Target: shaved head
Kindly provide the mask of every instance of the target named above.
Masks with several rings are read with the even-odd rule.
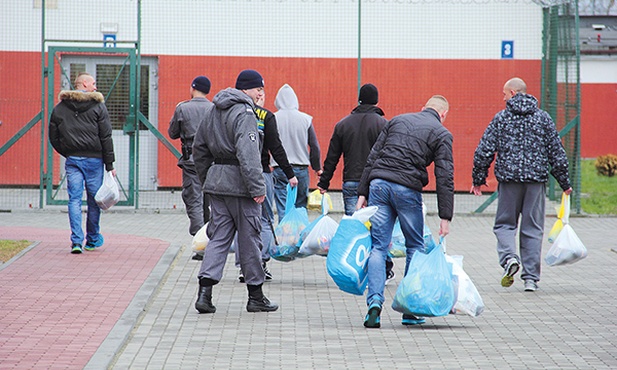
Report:
[[[442,122],[444,121],[447,115],[449,108],[449,104],[447,100],[444,96],[440,95],[433,95],[427,102],[422,109],[430,108],[434,109],[439,115]]]
[[[516,91],[518,93],[526,93],[527,88],[526,83],[521,79],[516,77],[507,81],[505,85],[508,89]]]
[[[440,114],[445,112],[449,110],[449,104],[445,97],[441,95],[434,95],[429,99],[425,105],[425,108],[432,108],[436,110]]]
[[[84,72],[82,72],[76,77],[75,82],[75,89],[79,90],[83,90],[88,92],[92,92],[97,90],[96,86],[96,82],[94,78],[91,74]]]

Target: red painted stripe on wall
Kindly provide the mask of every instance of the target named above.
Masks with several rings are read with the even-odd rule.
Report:
[[[504,82],[515,75],[527,80],[530,94],[538,96],[540,92],[540,60],[432,60],[364,59],[362,63],[362,83],[374,83],[379,89],[380,105],[389,119],[400,113],[418,111],[432,94],[442,94],[450,101],[451,109],[445,125],[454,135],[455,185],[457,191],[467,191],[471,185],[471,173],[473,152],[484,130],[494,114],[504,107],[501,90]],[[274,100],[279,87],[288,82],[298,94],[301,110],[314,117],[314,124],[322,150],[322,163],[325,156],[334,125],[357,105],[357,61],[352,59],[327,59],[159,56],[158,113],[160,130],[166,137],[169,121],[177,103],[189,98],[189,84],[196,75],[206,74],[212,81],[211,99],[220,90],[234,85],[237,74],[243,69],[256,69],[264,76],[266,88],[266,108],[275,111]],[[40,111],[41,81],[40,53],[0,52],[0,131],[0,145],[4,144],[22,127]],[[615,84],[584,84],[582,90],[583,107],[582,122],[582,157],[591,157],[616,151],[614,141],[605,133],[614,131],[617,106],[611,98],[617,89]],[[0,158],[0,185],[39,185],[40,125],[36,127]],[[181,187],[181,175],[175,159],[163,145],[158,146],[159,187]],[[331,184],[334,189],[340,188],[342,160]],[[494,190],[496,182],[491,174],[489,190]],[[311,186],[316,186],[317,179],[312,175]],[[426,190],[434,189],[433,178]],[[172,141],[178,148],[180,142]]]

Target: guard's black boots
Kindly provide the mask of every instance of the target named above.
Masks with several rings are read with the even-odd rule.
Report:
[[[212,286],[200,286],[199,288],[197,302],[196,300],[195,306],[196,310],[200,313],[216,313],[216,307],[212,303]]]
[[[272,312],[278,310],[278,305],[269,301],[264,295],[262,291],[262,285],[250,285],[246,284],[249,292],[249,297],[247,305],[247,312]]]

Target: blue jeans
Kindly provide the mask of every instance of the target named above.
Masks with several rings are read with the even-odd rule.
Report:
[[[274,224],[274,216],[272,208],[274,194],[273,179],[272,173],[263,173],[264,178],[266,185],[266,199],[262,206],[262,215],[261,219],[262,225],[261,237],[263,245],[261,250],[262,254],[262,261],[268,261],[270,258],[269,247],[273,239],[273,234],[271,226]]]
[[[69,198],[68,205],[69,220],[71,229],[71,242],[77,244],[82,245],[84,238],[82,227],[82,211],[81,207],[84,188],[84,183],[87,194],[87,211],[86,234],[86,242],[97,243],[101,237],[99,224],[101,211],[95,200],[96,193],[102,185],[104,172],[104,166],[102,158],[94,158],[69,156],[66,160],[65,165],[65,169],[67,181],[67,189]]]
[[[384,304],[384,291],[386,276],[386,259],[395,221],[398,216],[405,239],[407,254],[406,258],[405,275],[407,272],[409,264],[414,253],[419,250],[423,250],[423,232],[422,193],[395,183],[380,179],[375,179],[370,182],[369,199],[368,206],[378,206],[378,211],[370,218],[371,226],[372,248],[368,261],[368,282],[367,305],[375,300]]]
[[[351,216],[355,212],[358,198],[357,190],[358,188],[359,182],[355,181],[347,181],[342,183],[342,192],[344,203],[345,215]]]
[[[274,195],[279,222],[282,220],[285,214],[285,205],[286,201],[288,180],[282,169],[279,167],[275,167],[273,171],[274,183]],[[295,204],[295,208],[306,208],[307,206],[309,187],[309,171],[307,166],[293,166],[293,170],[298,182],[297,188],[298,186],[297,196]]]

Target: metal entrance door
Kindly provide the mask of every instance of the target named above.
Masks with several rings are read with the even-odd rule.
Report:
[[[123,48],[50,47],[48,51],[48,115],[56,102],[59,90],[73,89],[73,83],[77,75],[82,72],[87,72],[94,76],[97,82],[98,91],[104,95],[112,125],[115,155],[116,159],[114,165],[121,188],[121,198],[120,205],[136,205],[136,190],[157,190],[157,136],[151,134],[148,130],[158,133],[156,128],[158,120],[157,113],[158,100],[157,89],[157,61],[153,58],[138,59],[135,49]],[[49,146],[47,161],[47,170],[44,176],[47,192],[47,204],[67,204],[66,192],[58,191],[64,187],[64,158],[60,157]]]
[[[106,104],[112,124],[114,147],[116,158],[115,164],[118,180],[122,183],[128,184],[129,175],[130,135],[125,134],[124,129],[129,114],[129,69],[122,67],[126,58],[121,57],[85,56],[71,56],[63,55],[61,62],[62,68],[70,74],[72,82],[80,72],[88,72],[96,78],[98,91],[106,97]],[[157,190],[157,138],[150,134],[144,125],[139,125],[139,156],[138,177],[139,190]],[[140,110],[153,125],[157,126],[156,94],[157,92],[156,61],[152,59],[141,58]],[[63,78],[61,86],[62,90],[71,88],[68,80]]]

